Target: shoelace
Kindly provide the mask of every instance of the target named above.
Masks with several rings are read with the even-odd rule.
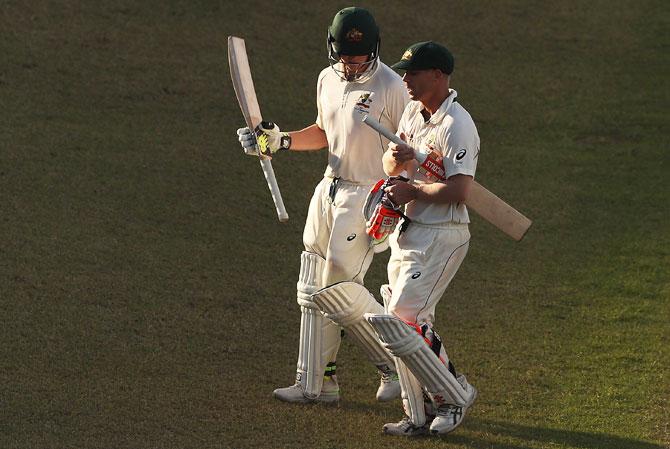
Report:
[[[438,408],[437,412],[437,416],[450,417],[448,416],[453,415],[457,417],[461,415],[462,415],[462,407],[453,405],[446,405],[439,408]]]
[[[416,427],[410,420],[408,417],[405,417],[400,421],[399,426],[400,427],[404,430],[410,429]]]

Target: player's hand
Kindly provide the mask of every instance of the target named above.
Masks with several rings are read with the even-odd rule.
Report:
[[[410,146],[406,144],[397,144],[389,141],[388,147],[391,152],[393,157],[397,163],[401,164],[413,159],[415,154],[414,149]],[[406,141],[406,137],[404,133],[400,133],[400,138],[404,141]]]
[[[266,156],[271,156],[275,153],[281,150],[289,150],[291,143],[291,138],[287,132],[282,133],[277,125],[271,122],[262,122],[255,128],[256,140],[260,153]]]
[[[246,155],[257,156],[258,152],[257,141],[255,133],[249,127],[237,129],[238,139]]]
[[[385,191],[389,199],[398,206],[406,204],[417,198],[417,188],[412,184],[399,180],[392,180],[390,186],[386,187]]]

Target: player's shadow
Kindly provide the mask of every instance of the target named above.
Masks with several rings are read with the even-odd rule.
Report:
[[[583,449],[668,449],[664,445],[601,433],[584,432],[535,426],[530,426],[479,418],[475,416],[468,416],[462,428],[455,432],[442,437],[445,441],[476,449],[489,449],[493,446],[497,449],[528,449],[532,447],[537,447],[539,442],[542,446],[577,447]],[[373,408],[381,418],[393,420],[401,414],[398,403],[375,404],[372,408],[370,404],[354,400],[340,404],[349,410],[359,412],[369,420],[369,413]],[[512,438],[521,441],[512,443],[501,443],[495,438],[487,438],[486,434]],[[425,438],[434,438],[429,435]]]
[[[504,443],[494,442],[479,436],[473,436],[456,432],[445,437],[453,443],[459,443],[476,448],[490,448],[492,444],[501,449],[527,449],[531,447],[536,447],[538,442],[551,446],[555,445],[560,446],[577,447],[587,449],[664,449],[663,445],[601,433],[584,432],[522,425],[471,417],[464,424],[464,429],[472,431],[512,437],[518,440],[528,441],[528,445],[521,443]]]

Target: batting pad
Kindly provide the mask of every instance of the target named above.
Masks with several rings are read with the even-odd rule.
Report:
[[[404,411],[414,425],[418,426],[422,426],[426,423],[426,418],[422,387],[420,383],[400,358],[393,356],[397,373],[399,377],[399,382],[401,389],[401,395]],[[392,296],[392,292],[389,284],[385,284],[380,287],[380,293],[384,303],[384,309],[388,314],[388,309]]]
[[[299,279],[297,285],[297,301],[301,308],[301,319],[299,349],[297,366],[296,381],[302,385],[306,397],[313,398],[317,397],[321,392],[325,367],[331,354],[338,349],[340,340],[340,331],[336,325],[325,318],[317,306],[311,299],[311,295],[322,287],[322,272],[326,261],[318,255],[304,251],[301,255],[301,265]]]
[[[325,259],[314,253],[303,251],[301,254],[301,262],[299,278],[297,285],[297,290],[298,294],[297,301],[300,306],[315,308],[310,296],[315,292],[323,287],[322,283],[322,279],[325,263]]]
[[[417,426],[423,426],[426,421],[426,416],[424,403],[423,390],[420,383],[400,358],[394,356],[395,362],[396,370],[399,377],[399,381],[401,389],[401,395],[403,406],[405,413],[410,419],[413,424]]]
[[[392,358],[382,345],[374,331],[364,319],[364,314],[369,313],[383,314],[383,308],[374,298],[364,286],[354,282],[341,282],[322,289],[315,293],[312,298],[327,318],[345,328],[350,335],[354,338],[363,350],[369,360],[380,370],[384,372],[393,368],[394,364]]]
[[[436,406],[447,404],[462,406],[466,405],[470,396],[463,387],[430,348],[421,335],[417,333],[415,329],[401,320],[391,315],[382,315],[366,314],[365,318],[371,324],[390,353],[402,360],[417,379],[424,387]]]

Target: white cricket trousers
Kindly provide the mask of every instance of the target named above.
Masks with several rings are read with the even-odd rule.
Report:
[[[388,275],[392,296],[387,310],[407,322],[433,325],[435,317],[435,307],[459,268],[467,253],[470,239],[470,233],[467,224],[423,225],[413,221],[401,235],[398,228],[390,237],[391,254],[388,266]]]
[[[327,286],[340,281],[350,281],[362,284],[373,257],[370,239],[365,230],[365,220],[362,211],[367,195],[373,185],[362,185],[340,180],[332,201],[330,193],[334,179],[325,177],[316,187],[311,200],[303,235],[305,251],[316,253],[326,261],[322,285]]]

